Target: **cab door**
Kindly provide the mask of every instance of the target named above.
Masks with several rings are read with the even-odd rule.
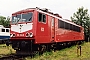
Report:
[[[48,29],[47,16],[46,14],[39,12],[38,15],[37,27],[35,28],[37,29],[36,32],[36,40],[34,40],[38,43],[49,43],[50,41],[49,32],[48,34]]]
[[[52,18],[51,21],[51,42],[54,42],[55,38],[55,18]]]

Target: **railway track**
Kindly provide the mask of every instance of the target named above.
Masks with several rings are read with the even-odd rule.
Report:
[[[9,55],[7,55],[0,57],[0,60],[24,60],[26,56],[19,55],[13,54]]]

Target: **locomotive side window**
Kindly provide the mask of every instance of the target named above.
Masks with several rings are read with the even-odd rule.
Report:
[[[76,26],[75,29],[75,31],[80,32],[80,27]]]
[[[80,32],[80,27],[76,26],[66,22],[59,20],[58,21],[58,28],[62,28],[75,31]]]
[[[42,15],[43,14],[39,13],[39,22],[43,21],[42,20]]]
[[[80,28],[79,26],[77,31],[80,32]]]
[[[64,28],[64,22],[60,20],[58,20],[58,28]]]
[[[65,21],[65,29],[69,29],[69,23],[66,23]]]
[[[80,27],[79,28],[78,26],[77,31],[80,32]]]
[[[72,24],[70,24],[70,30],[72,30]]]
[[[2,32],[5,32],[5,29],[2,29]]]
[[[73,25],[72,26],[72,30],[75,31],[80,32],[80,27]]]
[[[72,30],[75,31],[75,27],[76,26],[72,25]]]
[[[43,22],[46,22],[46,17],[47,16],[43,15]]]
[[[77,26],[75,26],[75,31],[77,31]]]
[[[40,22],[44,22],[45,24],[46,20],[46,15],[45,15],[41,13],[39,13],[39,17],[38,21]]]
[[[54,18],[52,18],[52,26],[54,26]]]

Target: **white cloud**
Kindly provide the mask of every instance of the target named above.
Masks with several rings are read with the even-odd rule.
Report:
[[[28,8],[33,8],[38,7],[43,8],[47,8],[54,12],[54,13],[58,13],[62,16],[64,17],[62,18],[70,19],[70,17],[71,17],[73,13],[77,11],[77,7],[78,8],[82,6],[88,9],[89,10],[90,10],[90,6],[89,8],[90,2],[89,4],[90,1],[89,0],[85,1],[87,0],[0,0],[0,12],[1,14],[0,15],[7,16],[11,16],[11,14],[17,11]]]

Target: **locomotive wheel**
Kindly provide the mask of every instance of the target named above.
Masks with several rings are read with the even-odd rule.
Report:
[[[39,53],[39,55],[43,54],[43,52],[45,52],[47,47],[45,46],[47,45],[39,45],[38,49]]]
[[[42,53],[41,49],[42,51],[42,48],[39,44],[38,51],[40,56]]]

